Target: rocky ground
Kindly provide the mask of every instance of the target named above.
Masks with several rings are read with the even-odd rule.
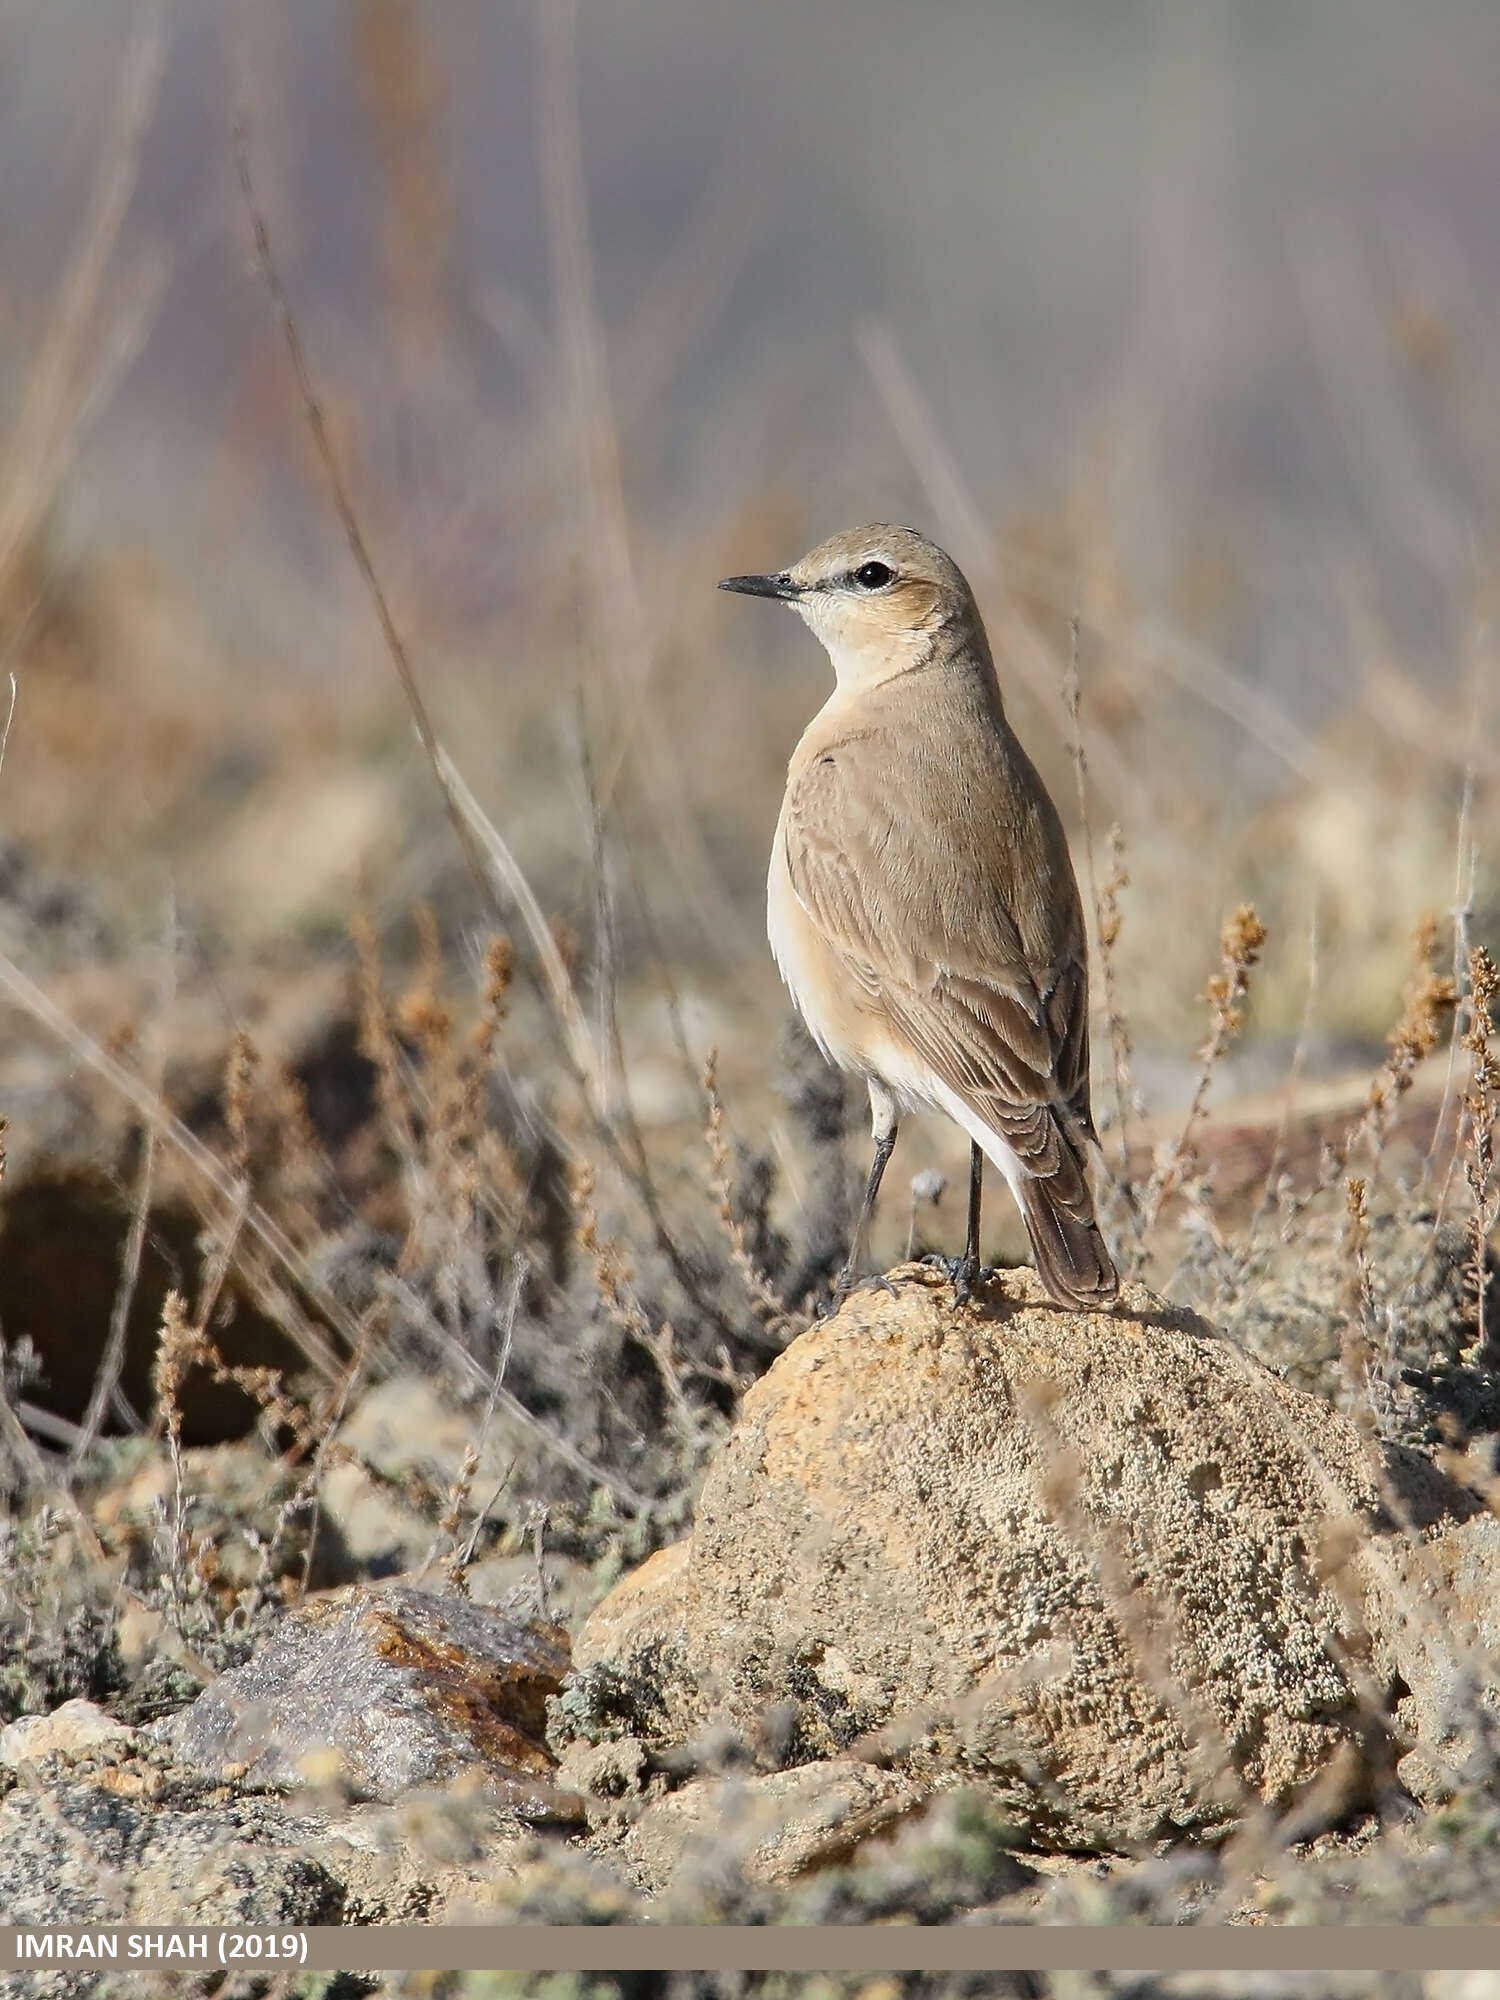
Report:
[[[217,1043],[206,1013],[151,1090],[135,1055],[75,1031],[66,1075],[20,1041],[8,1060],[18,1118],[0,1210],[0,1909],[15,1919],[249,1924],[1456,1923],[1500,1911],[1495,1649],[1500,1645],[1495,1268],[1479,1312],[1458,1094],[1433,1010],[1370,1078],[1202,1121],[1181,1150],[1138,1128],[1104,1208],[1130,1280],[1110,1315],[1057,1310],[1024,1267],[997,1270],[962,1310],[931,1263],[957,1221],[922,1181],[881,1217],[892,1271],[825,1315],[857,1185],[859,1105],[804,1045],[789,1041],[764,1147],[742,1143],[714,1076],[696,1083],[696,1120],[637,1128],[597,1077],[570,1078],[501,938],[481,952],[468,1001],[450,989],[433,932],[397,994],[366,936],[345,1010],[328,990]],[[84,1992],[87,1975],[60,1974],[27,1992]]]
[[[998,1274],[963,1311],[937,1271],[911,1265],[803,1331],[745,1396],[702,1481],[691,1529],[600,1594],[613,1565],[546,1550],[435,1562],[420,1498],[453,1478],[462,1427],[428,1384],[386,1380],[347,1419],[360,1448],[324,1470],[307,1592],[250,1622],[216,1668],[187,1642],[181,1609],[118,1605],[95,1698],[56,1700],[105,1627],[85,1594],[57,1624],[74,1649],[32,1659],[35,1699],[0,1734],[0,1905],[13,1920],[288,1924],[396,1922],[1476,1922],[1500,1909],[1500,1802],[1494,1789],[1493,1649],[1500,1639],[1500,1538],[1476,1466],[1380,1439],[1279,1377],[1202,1319],[1132,1285],[1111,1316],[1058,1311],[1024,1270]],[[284,1505],[275,1462],[252,1440],[183,1454],[204,1524],[216,1508],[254,1543]],[[118,1469],[90,1497],[89,1516],[116,1550],[160,1520],[162,1462],[118,1447]],[[71,1569],[81,1527],[57,1521],[51,1564]],[[221,1533],[216,1589],[230,1593],[236,1544]]]

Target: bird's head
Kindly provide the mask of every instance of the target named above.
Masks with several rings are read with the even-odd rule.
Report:
[[[942,550],[912,528],[876,524],[835,535],[780,573],[726,577],[719,588],[784,601],[797,611],[828,650],[840,685],[870,685],[925,662],[938,634],[952,626],[977,627],[977,614],[970,589],[960,570]]]

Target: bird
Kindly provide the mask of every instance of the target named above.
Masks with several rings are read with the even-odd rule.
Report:
[[[1082,905],[1061,819],[1040,775],[1009,724],[986,632],[971,588],[953,559],[915,529],[878,523],[835,535],[783,571],[724,577],[720,589],[775,600],[794,609],[829,653],[836,685],[793,751],[772,849],[767,890],[768,941],[793,1003],[828,1060],[867,1084],[875,1152],[848,1255],[833,1291],[836,1307],[852,1290],[902,1113],[925,1107],[945,1112],[970,1138],[970,1180],[965,1253],[946,1263],[958,1305],[968,1302],[981,1271],[979,1238],[984,1166],[988,1160],[1009,1184],[1025,1222],[1036,1272],[1053,1303],[1078,1310],[1107,1309],[1118,1294],[1118,1275],[1098,1224],[1087,1170],[1099,1147],[1090,1106],[1087,941]]]

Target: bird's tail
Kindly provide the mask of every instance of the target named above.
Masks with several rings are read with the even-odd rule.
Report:
[[[1092,1139],[1091,1131],[1055,1109],[1051,1121],[1057,1147],[1048,1149],[1055,1164],[1053,1171],[1021,1175],[1013,1184],[1027,1228],[1034,1264],[1047,1292],[1056,1303],[1082,1310],[1099,1310],[1113,1303],[1119,1291],[1118,1274],[1097,1222],[1087,1174],[1085,1147]]]
[[[1058,1185],[1072,1177],[1067,1175],[1046,1178],[1023,1176],[1016,1188],[1028,1233],[1034,1264],[1046,1290],[1054,1302],[1081,1310],[1097,1310],[1111,1305],[1119,1291],[1118,1275],[1095,1218],[1086,1188],[1082,1206]]]
[[[1118,1296],[1119,1278],[1096,1219],[1086,1159],[1097,1144],[1090,1125],[1062,1104],[1027,1106],[1007,1116],[1004,1108],[992,1109],[988,1118],[950,1089],[937,1100],[971,1136],[1006,1179],[1023,1213],[1036,1270],[1049,1296],[1058,1304],[1085,1311],[1107,1309]]]

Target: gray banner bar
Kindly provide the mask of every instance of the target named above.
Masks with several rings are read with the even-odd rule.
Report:
[[[319,1970],[654,1970],[919,1971],[923,1970],[1322,1971],[1474,1970],[1500,1967],[1500,1927],[1145,1927],[893,1926],[776,1928],[636,1926],[588,1927],[448,1926],[405,1925],[363,1929],[331,1927],[278,1932],[109,1926],[25,1930],[0,1926],[0,1968],[29,1970],[96,1964],[138,1971],[192,1971],[207,1965],[274,1972],[296,1964]]]

